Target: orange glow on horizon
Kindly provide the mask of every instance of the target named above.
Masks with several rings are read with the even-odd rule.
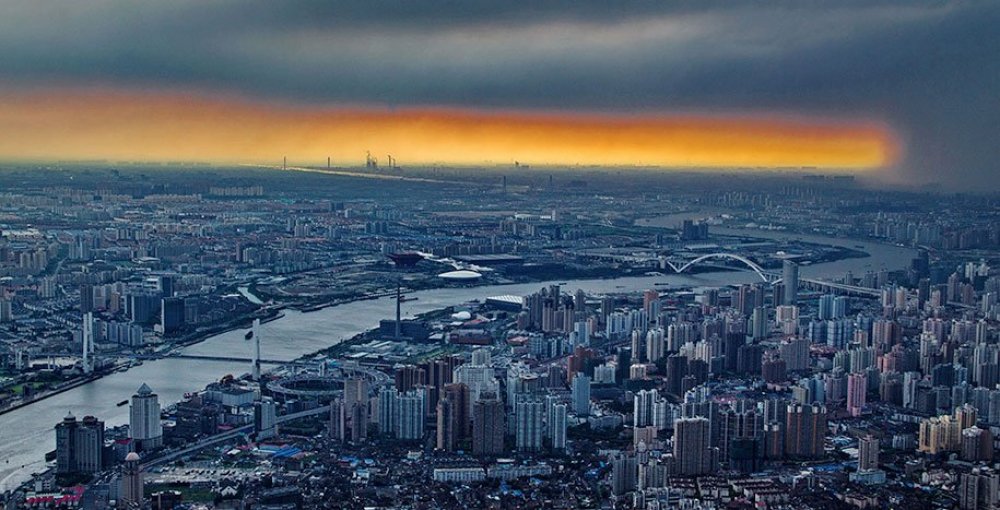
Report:
[[[328,156],[337,164],[359,165],[367,151],[382,159],[389,153],[404,166],[509,164],[516,161],[533,165],[583,165],[706,168],[760,167],[769,168],[813,167],[856,171],[890,166],[897,161],[900,146],[891,130],[877,123],[767,117],[706,115],[625,115],[542,113],[439,108],[325,108],[288,107],[191,95],[130,93],[101,91],[0,93],[0,160],[62,160],[201,161],[216,163],[272,163],[287,155],[290,163],[324,165]]]

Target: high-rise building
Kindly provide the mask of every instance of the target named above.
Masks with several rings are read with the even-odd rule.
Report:
[[[969,473],[962,473],[957,494],[960,510],[994,510],[1000,500],[1000,475],[990,470],[982,468],[975,468]]]
[[[873,471],[878,469],[879,465],[880,443],[879,439],[869,435],[859,439],[859,450],[858,471]]]
[[[119,506],[126,508],[141,508],[144,497],[143,492],[143,479],[140,464],[140,458],[138,454],[134,452],[130,452],[125,457],[122,469],[121,485]]]
[[[163,445],[163,433],[160,418],[161,411],[157,396],[147,384],[143,383],[132,397],[131,401],[129,427],[130,435],[140,451],[155,449]]]
[[[764,424],[763,415],[755,407],[748,405],[744,402],[737,402],[732,405],[719,410],[718,416],[719,420],[718,445],[720,449],[719,456],[721,462],[728,462],[730,468],[745,473],[756,471],[760,460],[764,455]]]
[[[158,286],[162,297],[167,298],[174,296],[175,279],[176,279],[174,275],[161,275],[158,280]]]
[[[665,340],[665,331],[661,328],[655,328],[650,330],[646,333],[645,344],[646,359],[650,362],[654,363],[660,360],[665,354],[665,349],[666,345]]]
[[[566,450],[567,420],[567,406],[564,404],[554,404],[549,415],[548,429],[553,450]]]
[[[863,372],[858,373],[853,373],[848,375],[847,409],[850,415],[855,417],[860,416],[866,403],[867,387],[867,375]]]
[[[797,304],[797,300],[799,277],[799,268],[797,264],[786,258],[783,262],[783,276],[782,283],[784,291],[784,297],[783,304],[788,305],[793,305]]]
[[[818,404],[810,405],[795,404],[787,407],[785,427],[785,452],[787,456],[804,458],[819,457],[824,453],[824,440],[827,427],[827,407]]]
[[[802,338],[792,338],[782,342],[779,347],[780,356],[786,363],[786,369],[791,372],[804,371],[809,368],[810,358],[810,343],[808,339]]]
[[[751,320],[751,335],[754,340],[758,342],[768,337],[770,330],[769,312],[768,307],[761,306],[753,309]]]
[[[711,432],[710,421],[703,417],[677,419],[674,423],[673,453],[676,466],[676,473],[683,476],[695,476],[713,473],[715,469],[713,465],[713,453],[711,449]]]
[[[972,426],[961,431],[961,442],[960,459],[969,462],[989,462],[993,460],[993,436],[990,430]]]
[[[352,409],[355,403],[363,402],[367,406],[369,395],[369,385],[367,380],[363,378],[350,378],[344,381],[344,403],[346,409]]]
[[[918,451],[934,454],[945,451],[953,451],[959,449],[961,445],[961,426],[951,415],[935,416],[920,422],[919,430]]]
[[[161,312],[160,316],[161,320],[160,326],[163,334],[167,335],[171,334],[180,329],[184,326],[185,314],[185,303],[183,298],[175,297],[166,297],[161,300]]]
[[[436,449],[444,451],[454,451],[456,446],[457,440],[455,426],[456,425],[454,416],[456,405],[449,398],[445,397],[440,399],[436,407]]]
[[[399,413],[398,411],[399,421],[396,433],[397,438],[403,440],[422,440],[424,435],[425,410],[426,406],[425,397],[426,392],[422,389],[414,389],[398,397]]]
[[[368,409],[367,402],[355,402],[348,411],[350,432],[350,441],[356,444],[364,442],[367,438],[368,416]]]
[[[94,286],[89,284],[80,285],[80,310],[82,313],[86,313],[95,311],[94,292]]]
[[[687,375],[688,357],[676,354],[667,357],[665,374],[667,386],[666,389],[671,394],[679,396],[683,394],[683,378]]]
[[[576,415],[581,416],[585,416],[589,415],[590,411],[591,381],[589,377],[582,374],[577,374],[573,380],[572,386],[573,410]]]
[[[654,404],[659,398],[658,392],[654,389],[650,390],[641,390],[635,394],[633,398],[634,402],[633,411],[633,425],[636,427],[641,427],[653,425],[654,419]]]
[[[468,386],[462,383],[449,383],[444,386],[443,391],[443,398],[448,398],[453,404],[453,427],[456,441],[462,440],[468,438],[471,432],[470,407],[470,394]]]
[[[504,450],[505,422],[504,406],[502,402],[494,397],[477,401],[473,405],[473,454],[479,456],[494,456],[503,454]]]
[[[330,404],[330,412],[328,432],[331,439],[342,442],[346,439],[347,434],[346,419],[347,421],[346,410],[343,400],[339,399],[334,399]]]
[[[515,444],[517,449],[521,451],[536,451],[542,449],[544,407],[544,403],[530,398],[520,398],[515,405]]]
[[[396,388],[390,387],[384,387],[379,390],[377,408],[378,430],[381,435],[387,437],[394,436],[397,428],[399,407],[398,402],[399,393]]]
[[[277,428],[277,404],[271,397],[264,397],[254,403],[254,430],[258,441],[275,437],[278,433]]]
[[[104,423],[92,416],[86,416],[79,423],[73,415],[69,414],[56,427],[56,472],[62,474],[88,474],[100,471],[104,466]]]
[[[622,452],[611,456],[612,476],[612,493],[616,496],[622,496],[636,489],[638,472],[636,458],[634,454]]]

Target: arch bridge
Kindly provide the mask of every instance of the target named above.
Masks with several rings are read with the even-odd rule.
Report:
[[[725,259],[738,261],[757,274],[763,282],[773,285],[783,282],[783,277],[780,273],[768,271],[752,260],[739,254],[724,252],[718,252],[703,255],[679,265],[669,260],[663,260],[676,274],[683,273],[693,266],[700,264],[708,260],[717,259]],[[800,278],[799,283],[804,284],[810,284],[828,291],[877,298],[881,296],[881,290],[864,287],[809,278]]]
[[[715,259],[723,259],[734,260],[740,262],[756,273],[764,283],[773,283],[781,277],[774,273],[766,271],[763,267],[748,258],[738,254],[725,252],[717,252],[715,253],[705,254],[680,265],[675,264],[668,259],[663,261],[675,272],[679,274],[687,271],[688,269],[705,261]]]

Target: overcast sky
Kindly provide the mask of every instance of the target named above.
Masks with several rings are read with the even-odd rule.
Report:
[[[904,142],[904,159],[893,172],[911,182],[937,181],[960,188],[1000,187],[1000,2],[754,1],[623,2],[586,0],[513,2],[384,0],[295,2],[178,0],[157,2],[0,0],[0,92],[38,87],[105,87],[144,91],[183,91],[294,105],[406,107],[427,106],[541,110],[802,115],[888,123]]]

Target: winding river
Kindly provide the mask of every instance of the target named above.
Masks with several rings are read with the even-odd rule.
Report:
[[[128,422],[128,406],[117,407],[116,403],[129,398],[142,383],[147,383],[158,395],[163,406],[180,400],[185,392],[195,391],[226,374],[242,374],[250,369],[242,363],[173,359],[168,358],[147,362],[126,372],[116,373],[6,414],[0,417],[0,491],[10,490],[28,479],[31,473],[45,469],[44,454],[55,447],[54,427],[69,411],[77,416],[94,415],[105,421],[109,427]],[[292,359],[324,348],[376,326],[379,320],[394,315],[394,304],[390,297],[374,300],[358,301],[307,313],[286,310],[285,316],[265,325],[261,341],[264,359]],[[713,228],[713,233],[750,235],[761,238],[795,238],[821,243],[854,247],[860,244],[872,256],[807,266],[801,269],[802,277],[839,278],[850,270],[856,275],[881,268],[896,269],[906,266],[914,255],[914,250],[869,242],[779,233],[720,229]],[[660,281],[679,286],[715,286],[759,281],[753,272],[719,272],[702,274],[618,278],[611,280],[566,280],[563,289],[574,293],[577,288],[596,294],[613,292],[642,291]],[[473,300],[502,294],[525,295],[547,285],[561,282],[552,282],[474,287],[459,287],[414,292],[407,295],[420,299],[403,303],[403,314],[409,316]],[[251,357],[251,343],[244,341],[244,331],[230,331],[209,338],[182,351],[189,354]],[[641,224],[657,226],[656,219]]]

